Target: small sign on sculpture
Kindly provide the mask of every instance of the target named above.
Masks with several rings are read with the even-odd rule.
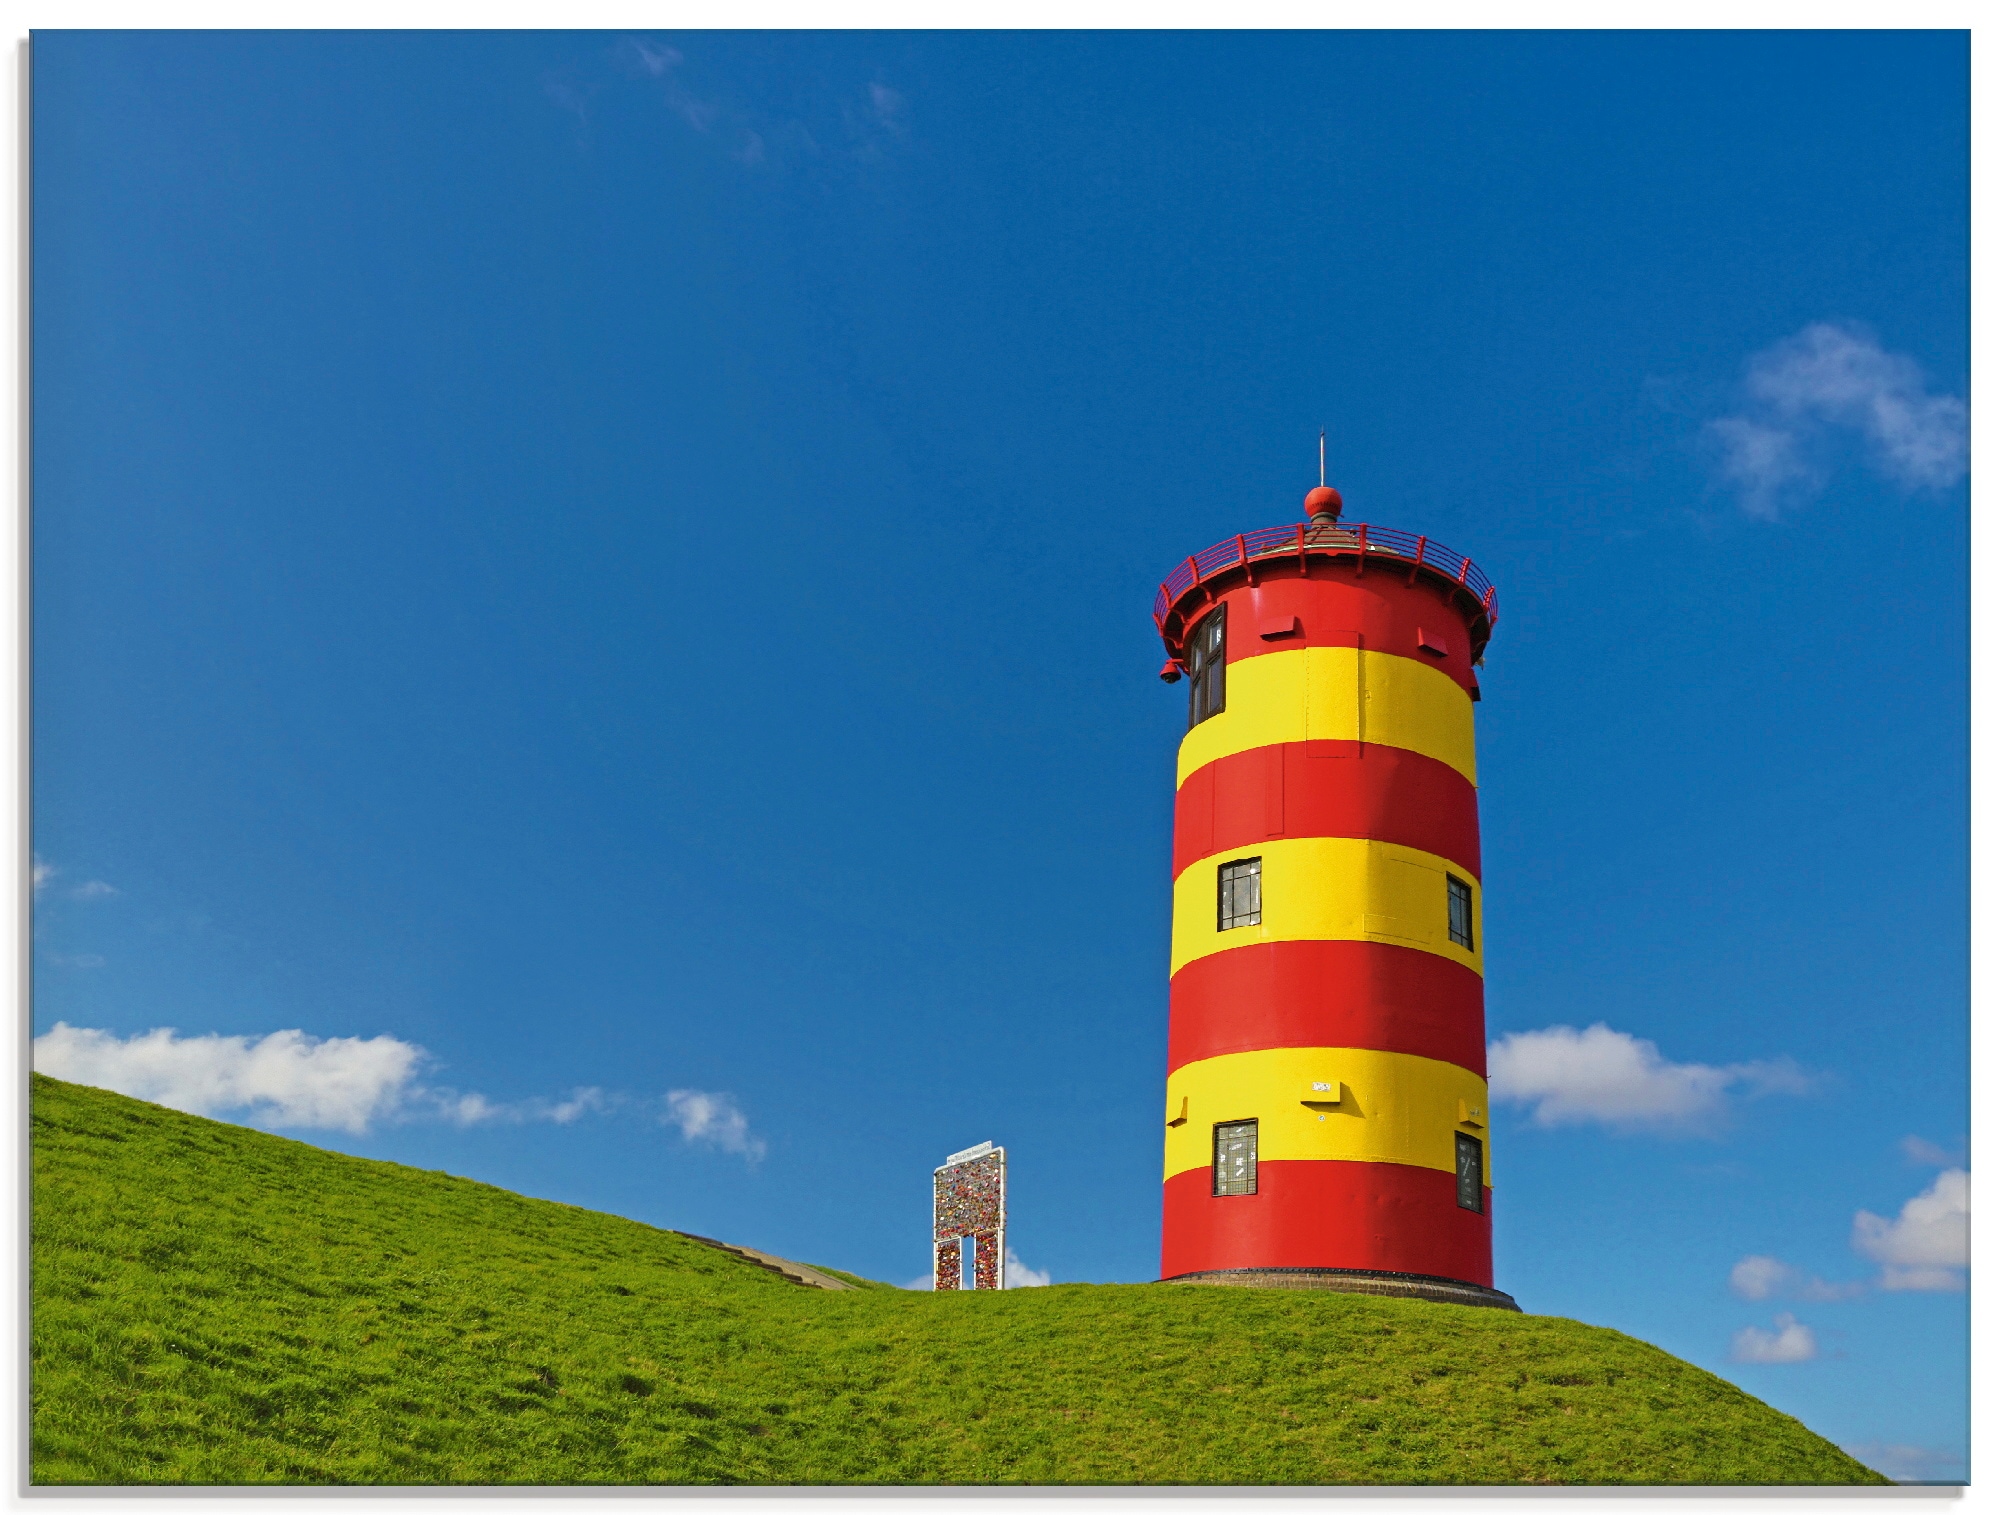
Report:
[[[1005,1151],[988,1141],[951,1155],[934,1173],[934,1281],[936,1290],[997,1289],[1005,1287]]]

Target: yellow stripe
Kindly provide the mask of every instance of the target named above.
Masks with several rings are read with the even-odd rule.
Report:
[[[1185,1121],[1166,1128],[1165,1176],[1212,1165],[1215,1124],[1256,1118],[1259,1160],[1335,1160],[1392,1162],[1456,1172],[1456,1132],[1480,1138],[1484,1152],[1484,1182],[1492,1183],[1484,1080],[1457,1065],[1409,1054],[1355,1048],[1284,1048],[1221,1055],[1182,1066],[1168,1077],[1168,1118],[1186,1114]]]
[[[1287,652],[1263,654],[1228,665],[1225,674],[1225,710],[1190,729],[1180,746],[1177,785],[1202,766],[1221,757],[1265,745],[1308,740],[1364,741],[1413,750],[1447,763],[1476,784],[1472,704],[1466,691],[1442,671],[1402,656],[1345,647],[1310,647]]]
[[[1478,883],[1437,855],[1389,842],[1362,839],[1311,837],[1269,840],[1214,855],[1184,869],[1175,882],[1170,973],[1210,953],[1259,942],[1336,939],[1378,941],[1430,951],[1483,973],[1482,897]],[[1221,866],[1248,857],[1261,857],[1262,924],[1218,930],[1218,876]],[[1469,951],[1449,939],[1447,871],[1471,886],[1474,950]]]

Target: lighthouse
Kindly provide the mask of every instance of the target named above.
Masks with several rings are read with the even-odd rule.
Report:
[[[1342,520],[1342,497],[1323,483],[1305,496],[1305,520],[1237,535],[1183,560],[1157,592],[1153,614],[1168,655],[1162,679],[1188,682],[1188,728],[1178,750],[1174,830],[1162,1275],[1169,1282],[1333,1289],[1518,1309],[1492,1284],[1492,1179],[1485,1068],[1482,902],[1473,718],[1480,665],[1497,616],[1496,592],[1472,562],[1419,534]]]

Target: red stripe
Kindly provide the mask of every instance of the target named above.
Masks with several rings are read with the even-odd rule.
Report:
[[[1491,1190],[1484,1190],[1485,1215],[1458,1207],[1454,1174],[1405,1164],[1328,1161],[1272,1161],[1258,1164],[1257,1195],[1214,1198],[1210,1170],[1203,1168],[1180,1173],[1165,1182],[1162,1278],[1216,1269],[1313,1267],[1348,1268],[1421,1274],[1491,1287]]]
[[[1303,940],[1245,945],[1192,960],[1174,975],[1170,985],[1169,1068],[1226,1053],[1290,1046],[1363,1047],[1439,1059],[1486,1076],[1482,980],[1476,972],[1437,954],[1383,943],[1345,940]]]
[[[1238,585],[1218,597],[1228,604],[1225,662],[1308,646],[1356,646],[1410,658],[1440,668],[1470,692],[1476,681],[1470,662],[1472,634],[1464,614],[1446,603],[1446,591],[1422,578],[1412,586],[1395,573],[1378,571],[1356,578],[1351,568],[1316,565],[1312,578],[1277,573],[1253,586]],[[1426,644],[1442,652],[1442,656],[1423,650]],[[1296,631],[1281,630],[1294,623]]]
[[[1404,748],[1347,741],[1309,741],[1262,746],[1216,759],[1190,774],[1176,793],[1173,866],[1176,877],[1188,864],[1222,851],[1283,837],[1353,837],[1393,842],[1445,857],[1479,878],[1480,860],[1476,789],[1462,774],[1444,762]]]

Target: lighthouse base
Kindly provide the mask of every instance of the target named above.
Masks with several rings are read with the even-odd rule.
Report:
[[[1462,1281],[1421,1275],[1380,1271],[1295,1267],[1225,1269],[1188,1273],[1161,1281],[1170,1284],[1276,1288],[1300,1290],[1319,1290],[1422,1299],[1446,1303],[1520,1311],[1518,1303],[1504,1292]]]

